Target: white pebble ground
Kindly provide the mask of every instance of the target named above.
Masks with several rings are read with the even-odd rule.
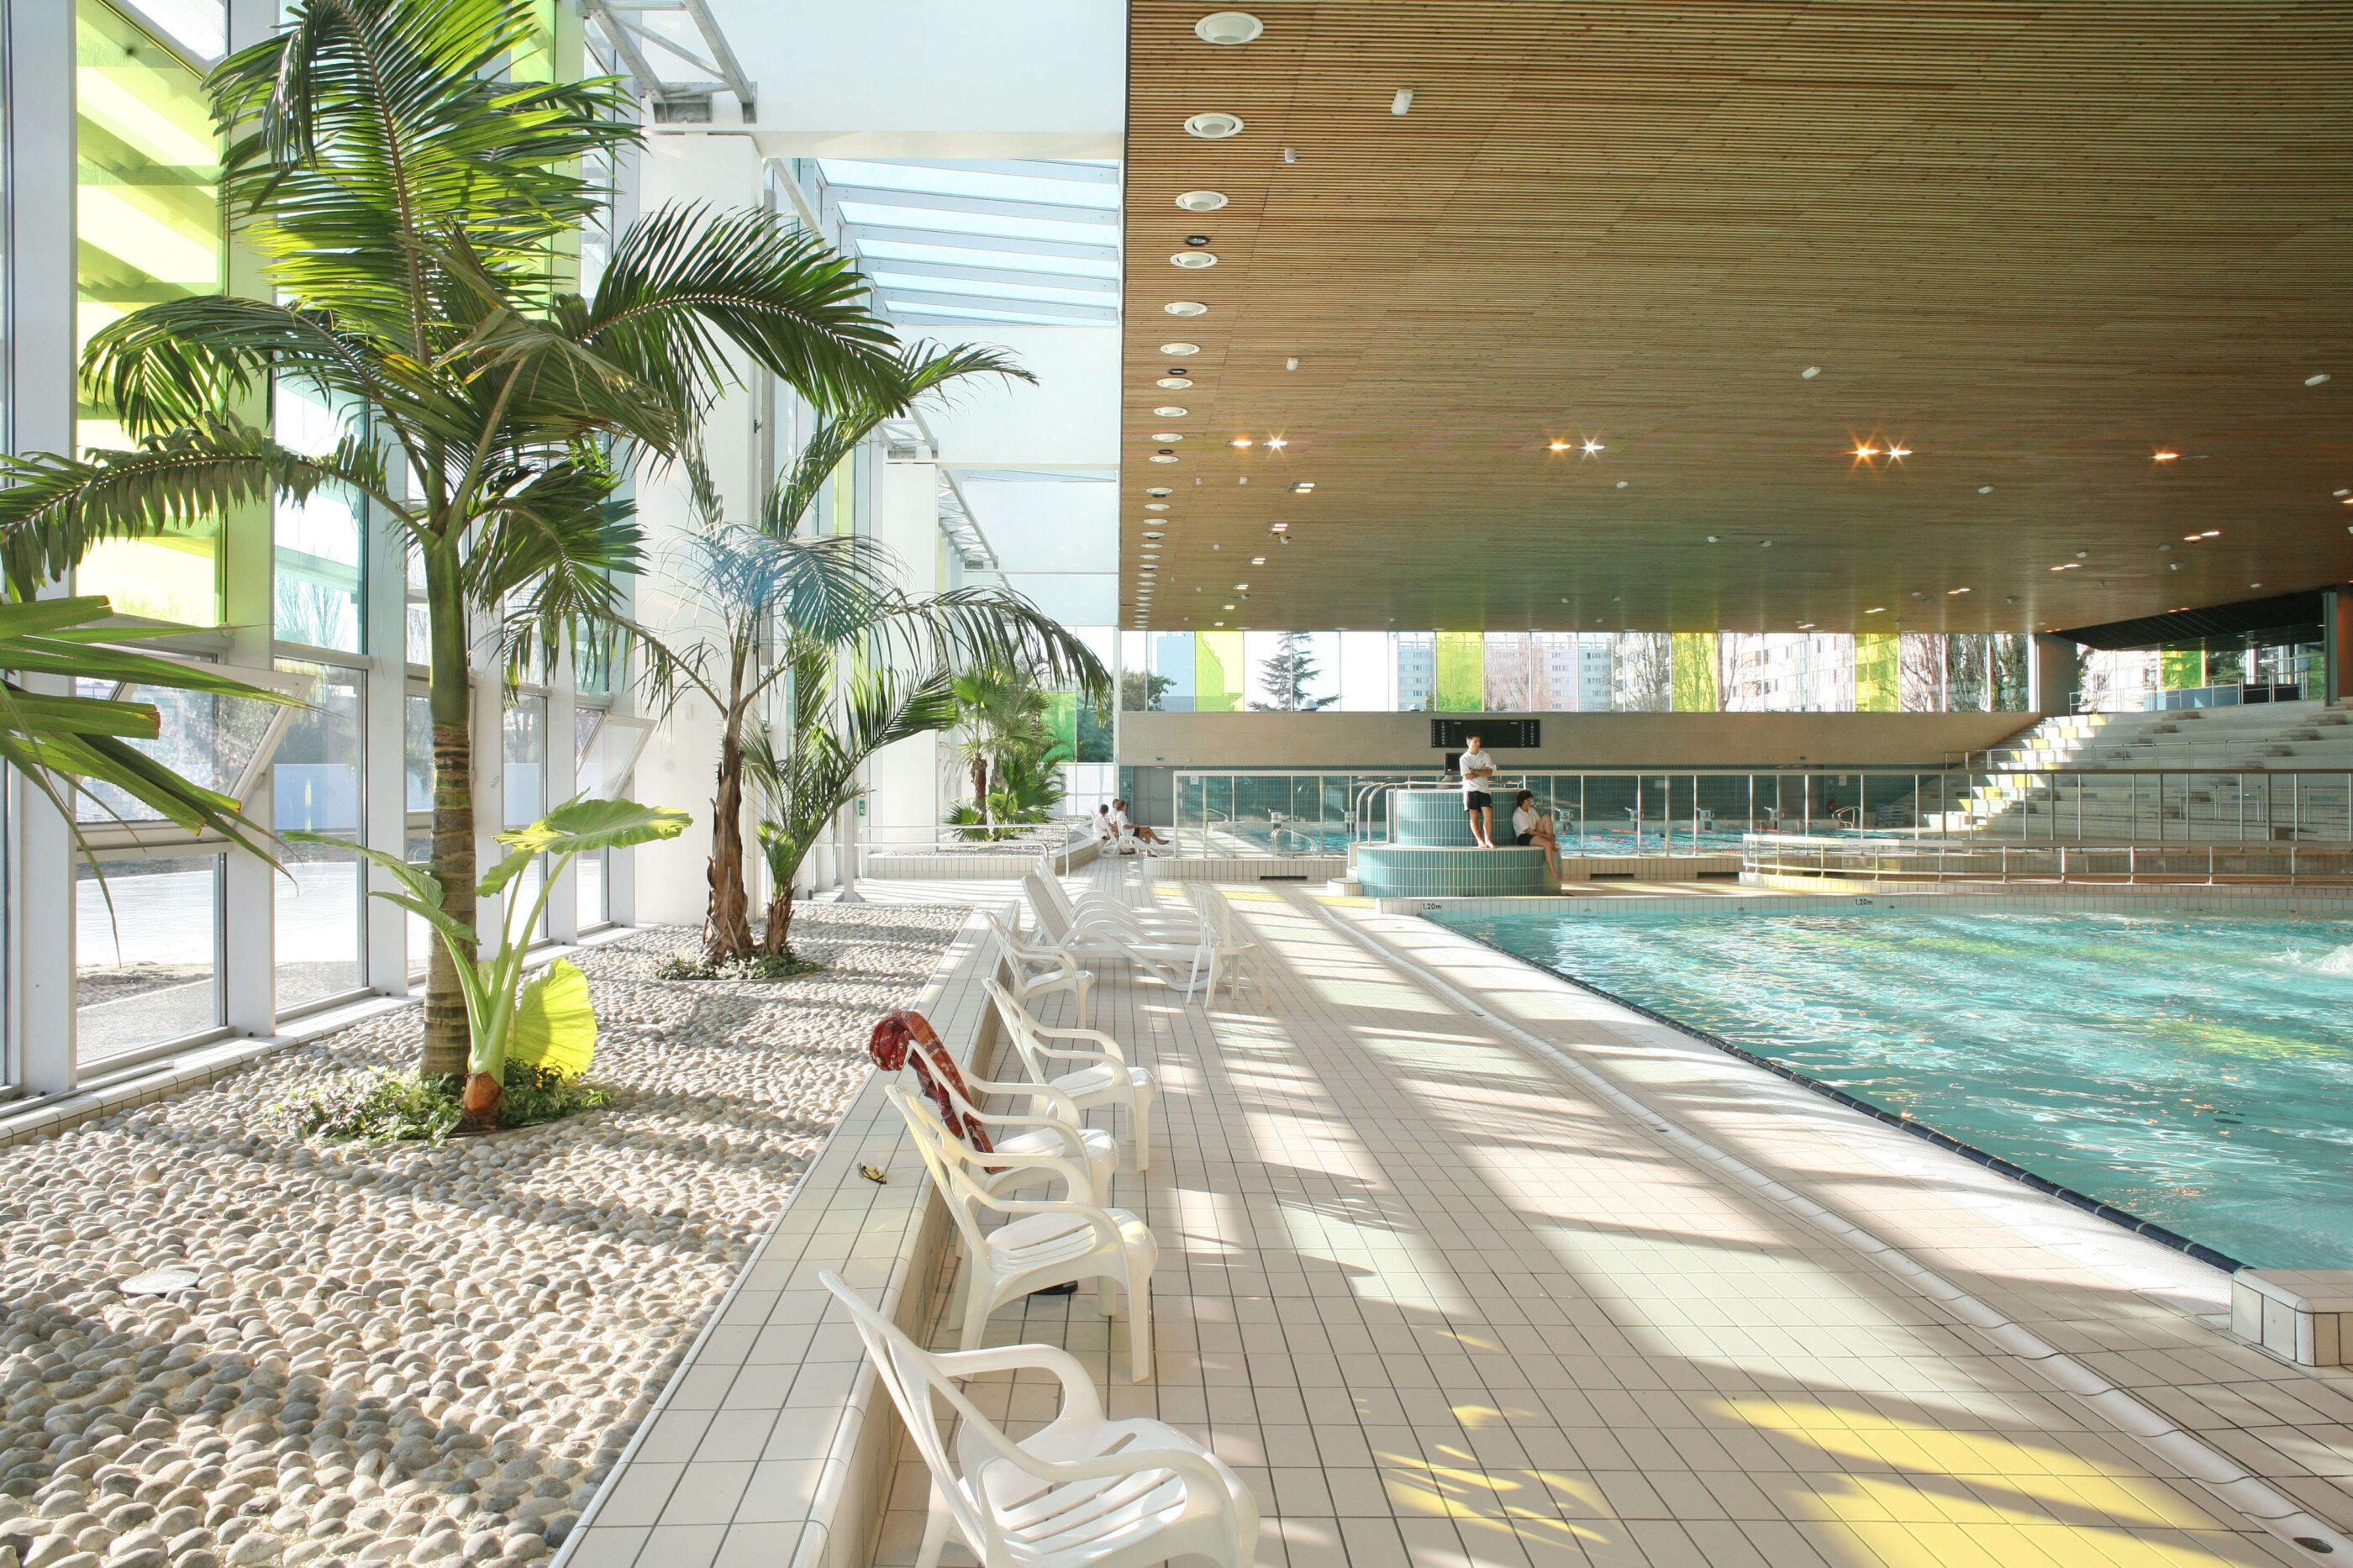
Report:
[[[421,1021],[412,1007],[273,1057],[212,1087],[7,1152],[0,1208],[0,1568],[336,1568],[359,1563],[530,1563],[559,1544],[867,1072],[864,1040],[881,1013],[911,1003],[965,915],[960,908],[805,906],[794,934],[830,972],[787,983],[656,982],[651,970],[692,933],[649,931],[586,956],[604,1036],[589,1079],[613,1091],[613,1107],[554,1125],[441,1146],[300,1144],[264,1133],[272,1105],[334,1074],[415,1063]],[[170,1300],[124,1299],[116,1287],[131,1274],[184,1260],[200,1267],[199,1287]]]

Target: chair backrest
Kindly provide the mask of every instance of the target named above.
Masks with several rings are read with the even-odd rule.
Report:
[[[1239,944],[1234,924],[1231,904],[1219,890],[1206,883],[1195,883],[1189,889],[1194,906],[1205,925],[1216,934],[1221,946],[1230,948]]]
[[[985,990],[997,1009],[1018,1054],[1033,1080],[1041,1084],[1049,1081],[1050,1072],[1047,1063],[1037,1054],[1040,1042],[1035,1032],[1039,1024],[1008,989],[992,978],[984,980]]]
[[[1032,904],[1041,914],[1050,907],[1065,927],[1077,914],[1076,908],[1058,880],[1034,869],[1024,877],[1025,887]]]
[[[979,1222],[983,1191],[967,1168],[975,1157],[971,1150],[954,1135],[931,1105],[896,1084],[885,1087],[886,1097],[899,1110],[938,1191],[966,1245],[968,1258],[983,1257],[984,1239]]]
[[[837,1273],[820,1270],[819,1280],[848,1309],[870,1358],[936,1483],[937,1491],[969,1542],[981,1545],[983,1561],[1001,1561],[1005,1547],[991,1510],[982,1504],[942,1436],[934,1405],[934,1397],[944,1398],[963,1420],[965,1431],[1001,1452],[1013,1445],[938,1369],[936,1360],[849,1288]]]

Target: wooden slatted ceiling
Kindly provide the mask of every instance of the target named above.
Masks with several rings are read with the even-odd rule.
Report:
[[[1212,5],[1132,5],[1123,616],[1135,626],[1143,528],[1166,525],[1154,626],[1566,629],[2046,629],[2307,587],[2353,575],[2353,4],[2149,3],[1827,5],[1260,4],[1264,37],[1242,47],[1205,45],[1191,29]],[[1238,113],[1248,128],[1225,142],[1192,138],[1181,122],[1204,110]],[[1188,233],[1210,236],[1214,269],[1170,266]],[[1184,213],[1174,196],[1205,187],[1230,196],[1222,212]],[[1176,465],[1147,463],[1163,430],[1183,433]],[[1852,447],[1894,442],[1913,456],[1857,463]],[[1605,452],[1549,454],[1547,441],[1591,437]],[[1152,384],[1180,363],[1197,384],[1180,395]],[[1166,515],[1142,510],[1152,485],[1174,488]],[[1211,307],[1189,321],[1161,309],[1184,299]],[[1173,340],[1203,345],[1187,360],[1155,352]],[[1287,450],[1225,446],[1278,434]]]

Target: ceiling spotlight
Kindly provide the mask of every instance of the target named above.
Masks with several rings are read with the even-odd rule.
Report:
[[[1262,565],[1266,563],[1267,557],[1252,557],[1250,563],[1253,565]]]
[[[1815,623],[1798,623],[1798,629],[1806,630],[1815,629]]]
[[[2075,553],[2075,559],[2081,561],[2088,558],[2088,552],[2080,551]]]
[[[1191,380],[1181,377],[1169,377],[1157,380],[1155,384],[1161,389],[1178,391],[1190,391],[1195,384]]]
[[[1879,449],[1874,447],[1862,444],[1855,448],[1854,454],[1857,458],[1867,458],[1879,455]]]
[[[1866,609],[1863,613],[1867,615],[1873,615],[1884,613],[1884,606],[1876,606]]]
[[[1205,250],[1188,250],[1172,254],[1169,258],[1171,265],[1188,269],[1205,269],[1219,265],[1219,258],[1214,254]]]
[[[2258,589],[2263,585],[2261,582],[2253,582],[2249,584],[2249,587]]]
[[[1760,542],[1760,548],[1768,548],[1772,547],[1774,542],[1770,540],[1765,540]]]
[[[1263,25],[1255,16],[1238,11],[1222,11],[1205,16],[1195,25],[1194,31],[1203,41],[1215,45],[1230,46],[1248,44],[1258,38],[1263,32]]]
[[[1145,494],[1155,497],[1166,497],[1173,494],[1173,490],[1166,487],[1153,487],[1147,489]]]
[[[1300,367],[1300,359],[1294,356],[1286,359],[1284,368],[1288,371],[1294,372]]]
[[[1245,129],[1245,123],[1240,117],[1225,111],[1209,111],[1193,115],[1183,122],[1187,132],[1199,139],[1217,140],[1230,138]]]
[[[1314,481],[1301,481],[1293,484],[1292,488],[1293,493],[1303,494],[1312,492],[1314,488]]]
[[[1719,542],[1718,536],[1713,535],[1705,536],[1706,542],[1712,544]]]
[[[1286,163],[1295,163],[1297,160],[1295,149],[1286,146],[1282,151],[1282,161]]]
[[[1951,596],[1967,594],[1971,591],[1969,587],[1965,586],[1947,591],[1947,596]]]
[[[1161,344],[1158,351],[1161,354],[1171,357],[1186,357],[1198,353],[1201,350],[1198,343],[1178,342]]]
[[[1151,411],[1157,416],[1165,418],[1177,418],[1187,416],[1189,411],[1187,407],[1170,405],[1156,406]]]
[[[2016,596],[2012,595],[2010,596],[2006,596],[2004,601],[2006,605],[2014,605],[2018,602]]]
[[[1229,445],[1238,448],[1246,448],[1253,445],[1252,438],[1240,437],[1230,441]]]
[[[2049,568],[2052,572],[2062,572],[2069,570],[2078,569],[2078,563],[2064,563]]]
[[[1185,210],[1198,213],[1219,210],[1229,205],[1229,198],[1222,193],[1210,190],[1198,190],[1183,193],[1175,198],[1175,205]]]
[[[1547,450],[1557,453],[1570,449],[1570,444],[1564,441],[1554,441],[1547,444]]]
[[[2195,542],[2203,537],[2202,534],[2194,533],[2183,536],[2186,542]]]
[[[1900,459],[1911,455],[1912,449],[1904,447],[1899,445],[1893,445],[1887,450],[1887,454],[1893,459]]]
[[[1195,318],[1207,314],[1209,309],[1205,303],[1190,300],[1178,300],[1166,303],[1163,307],[1165,313],[1182,318]]]
[[[2207,538],[2218,537],[2221,531],[2217,530],[2210,530],[2205,531],[2199,537]]]
[[[1286,532],[1290,526],[1288,522],[1277,522],[1270,525],[1270,532],[1280,534]]]
[[[1393,116],[1404,116],[1409,111],[1414,97],[1413,89],[1399,89],[1394,94],[1390,110]]]
[[[1810,380],[1818,377],[1821,370],[1820,366],[1809,366],[1800,373],[1801,379]]]
[[[2306,377],[2304,383],[2307,387],[2316,387],[2328,382],[2332,377],[2327,373],[2314,374]]]
[[[2177,452],[2167,450],[2161,450],[2152,454],[2152,460],[2158,462],[2170,462],[2178,459],[2180,455]]]
[[[1143,538],[1148,541],[1157,541],[1166,538],[1165,531],[1154,530],[1147,530],[1143,532]]]
[[[1269,448],[1278,450],[1285,448],[1289,443],[1285,437],[1270,437],[1265,444]]]
[[[1589,456],[1596,455],[1606,449],[1604,445],[1588,438],[1582,444],[1580,448],[1585,455]]]
[[[1234,590],[1238,592],[1246,592],[1250,585],[1247,583],[1237,583],[1234,586]]]
[[[2338,489],[2331,493],[2335,496],[2340,498],[2353,497],[2353,489]]]
[[[1977,493],[1981,495],[1992,493],[1993,487],[1989,486],[1980,486]]]
[[[1618,481],[1615,488],[1621,489],[1629,488],[1630,481],[1622,480]]]
[[[1910,597],[1915,599],[1921,599],[1925,598],[1925,593],[1918,591],[1915,591],[1910,594]]]
[[[1176,456],[1166,454],[1155,454],[1148,459],[1152,462],[1157,464],[1173,464],[1180,460]]]
[[[1160,442],[1172,443],[1181,442],[1185,438],[1181,433],[1170,432],[1160,432],[1152,436],[1151,439]]]
[[[1226,610],[1230,612],[1237,607],[1235,604],[1231,603],[1226,603],[1221,607]],[[1216,624],[1222,626],[1222,621]]]

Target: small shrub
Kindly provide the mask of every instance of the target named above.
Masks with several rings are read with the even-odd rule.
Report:
[[[779,954],[758,953],[713,964],[702,953],[680,951],[655,970],[655,978],[668,980],[781,981],[819,972],[827,967],[824,963],[790,953]]]
[[[270,1109],[271,1130],[285,1137],[373,1142],[418,1141],[438,1142],[448,1138],[460,1121],[462,1081],[455,1077],[427,1077],[416,1071],[349,1075],[297,1094]],[[608,1092],[540,1067],[511,1062],[502,1079],[506,1090],[499,1118],[501,1128],[541,1124],[612,1103]]]

